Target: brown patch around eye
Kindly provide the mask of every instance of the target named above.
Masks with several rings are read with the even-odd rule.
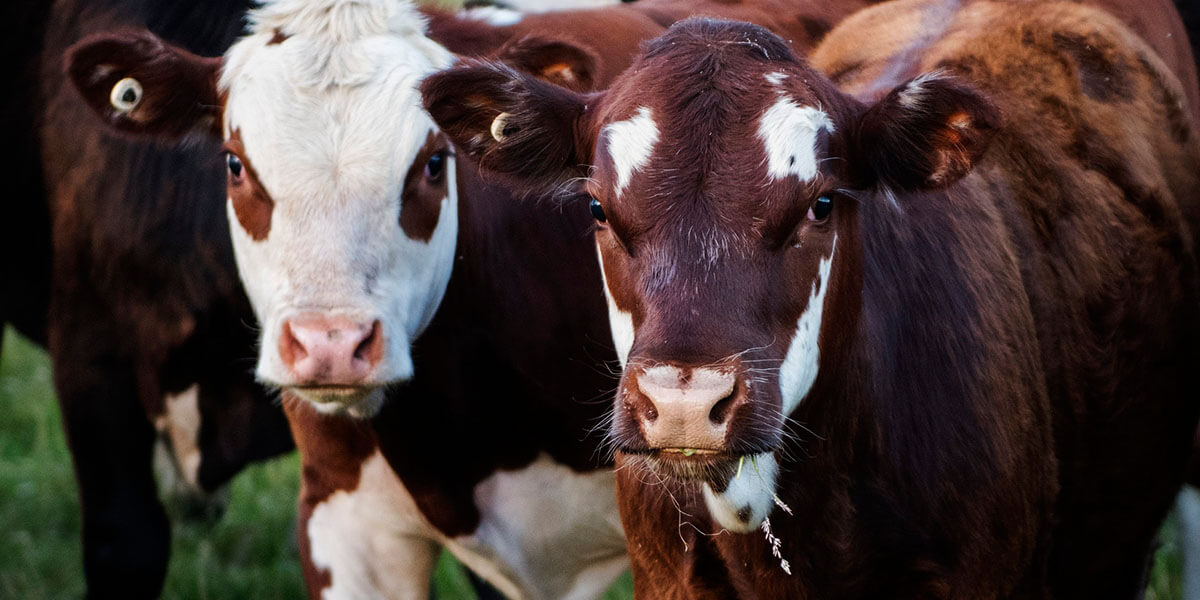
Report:
[[[447,180],[452,174],[448,172],[449,164],[449,157],[446,153],[446,142],[442,136],[431,131],[427,136],[426,142],[416,156],[406,175],[401,200],[400,225],[405,234],[412,239],[426,242],[430,240],[439,220],[442,200],[447,196]],[[440,152],[444,154],[441,176],[432,180],[426,176],[426,168],[431,158]]]
[[[262,186],[253,167],[245,155],[239,129],[235,129],[226,145],[226,149],[237,156],[242,161],[243,175],[236,182],[229,173],[228,193],[238,221],[241,226],[254,241],[264,241],[269,235],[274,204],[272,199]]]

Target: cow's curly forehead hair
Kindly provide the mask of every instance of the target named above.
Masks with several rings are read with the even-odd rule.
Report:
[[[647,46],[643,60],[671,59],[704,54],[721,57],[729,53],[767,62],[797,60],[790,48],[784,41],[761,26],[741,22],[703,18],[691,18],[682,21],[671,27],[667,33],[651,41]]]

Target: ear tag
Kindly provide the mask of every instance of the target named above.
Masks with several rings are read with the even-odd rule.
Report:
[[[511,116],[511,114],[506,112],[502,112],[491,122],[490,132],[495,141],[502,142],[508,137],[504,132],[507,121]]]
[[[110,96],[110,103],[117,112],[124,114],[128,113],[135,109],[140,103],[143,97],[143,89],[141,84],[135,78],[127,77],[117,82],[112,89]]]

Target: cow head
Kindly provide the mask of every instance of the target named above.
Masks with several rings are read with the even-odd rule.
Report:
[[[262,328],[256,375],[265,383],[293,389],[321,409],[369,416],[381,405],[384,386],[412,376],[411,343],[431,321],[449,280],[457,236],[455,160],[448,143],[421,106],[417,84],[427,74],[450,64],[453,56],[425,36],[425,18],[407,1],[352,2],[280,0],[266,3],[250,15],[250,31],[221,58],[200,58],[142,31],[106,34],[82,40],[67,54],[67,72],[90,106],[117,131],[178,141],[193,136],[218,136],[225,141],[229,221],[239,272]]]
[[[595,239],[605,278],[614,342],[625,368],[617,394],[611,434],[618,450],[671,478],[702,481],[711,513],[726,528],[742,532],[758,526],[772,505],[783,424],[825,374],[838,370],[857,323],[861,274],[857,230],[859,208],[866,203],[894,206],[899,219],[905,194],[924,196],[961,178],[983,151],[999,117],[983,97],[951,79],[931,75],[904,82],[870,107],[841,93],[822,75],[794,56],[782,40],[754,25],[694,19],[678,25],[649,45],[644,55],[603,94],[581,95],[554,88],[493,63],[463,65],[430,77],[422,86],[427,109],[460,149],[512,184],[534,189],[567,188],[579,202],[588,202],[596,221]]]

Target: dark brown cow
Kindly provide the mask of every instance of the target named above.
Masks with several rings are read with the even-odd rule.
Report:
[[[433,14],[429,40],[419,17],[406,2],[359,1],[335,19],[321,18],[320,4],[278,0],[251,14],[252,31],[224,57],[220,88],[213,85],[219,61],[197,58],[138,32],[94,37],[75,48],[70,69],[89,103],[116,129],[143,134],[223,136],[228,144],[230,227],[241,275],[264,330],[258,377],[286,389],[285,404],[304,462],[300,537],[311,594],[328,598],[354,596],[420,597],[439,547],[444,546],[511,596],[568,598],[596,596],[627,563],[612,490],[614,480],[596,438],[585,435],[607,412],[602,398],[615,383],[604,362],[612,356],[585,211],[550,214],[479,181],[474,164],[459,169],[419,102],[413,78],[450,63],[452,50],[497,56],[537,75],[583,91],[601,85],[627,65],[641,41],[664,30],[660,22],[699,10],[799,23],[779,2],[696,3],[656,2],[562,15],[523,15],[490,10],[455,16]],[[320,414],[333,412],[372,417],[369,423]],[[196,106],[170,105],[180,97],[204,99]],[[378,50],[367,61],[359,46]],[[477,38],[489,43],[455,48]],[[398,379],[409,383],[385,392]]]
[[[200,495],[214,492],[248,462],[282,453],[292,447],[284,416],[247,373],[254,350],[253,314],[237,282],[222,211],[180,209],[219,192],[220,165],[211,142],[168,152],[149,144],[113,139],[63,85],[62,51],[82,36],[119,25],[146,26],[195,51],[220,52],[234,39],[249,1],[177,2],[104,1],[85,2],[11,1],[0,10],[5,54],[16,66],[0,123],[11,151],[3,169],[11,186],[0,228],[4,258],[0,262],[0,319],[49,349],[64,426],[74,461],[82,510],[84,568],[90,597],[156,598],[166,572],[170,528],[159,500],[152,464],[156,439],[174,447],[173,466],[184,489]]]
[[[1152,47],[1102,10],[1073,3],[960,3],[894,2],[859,13],[837,28],[814,54],[815,70],[769,33],[752,25],[700,20],[674,26],[602,94],[584,96],[558,90],[494,64],[470,64],[433,76],[423,86],[427,109],[465,154],[508,179],[538,190],[587,176],[574,188],[595,216],[614,338],[625,363],[611,434],[619,452],[618,490],[640,598],[1138,598],[1155,532],[1182,478],[1197,418],[1200,317],[1194,232],[1200,224],[1200,150],[1186,90]]]

